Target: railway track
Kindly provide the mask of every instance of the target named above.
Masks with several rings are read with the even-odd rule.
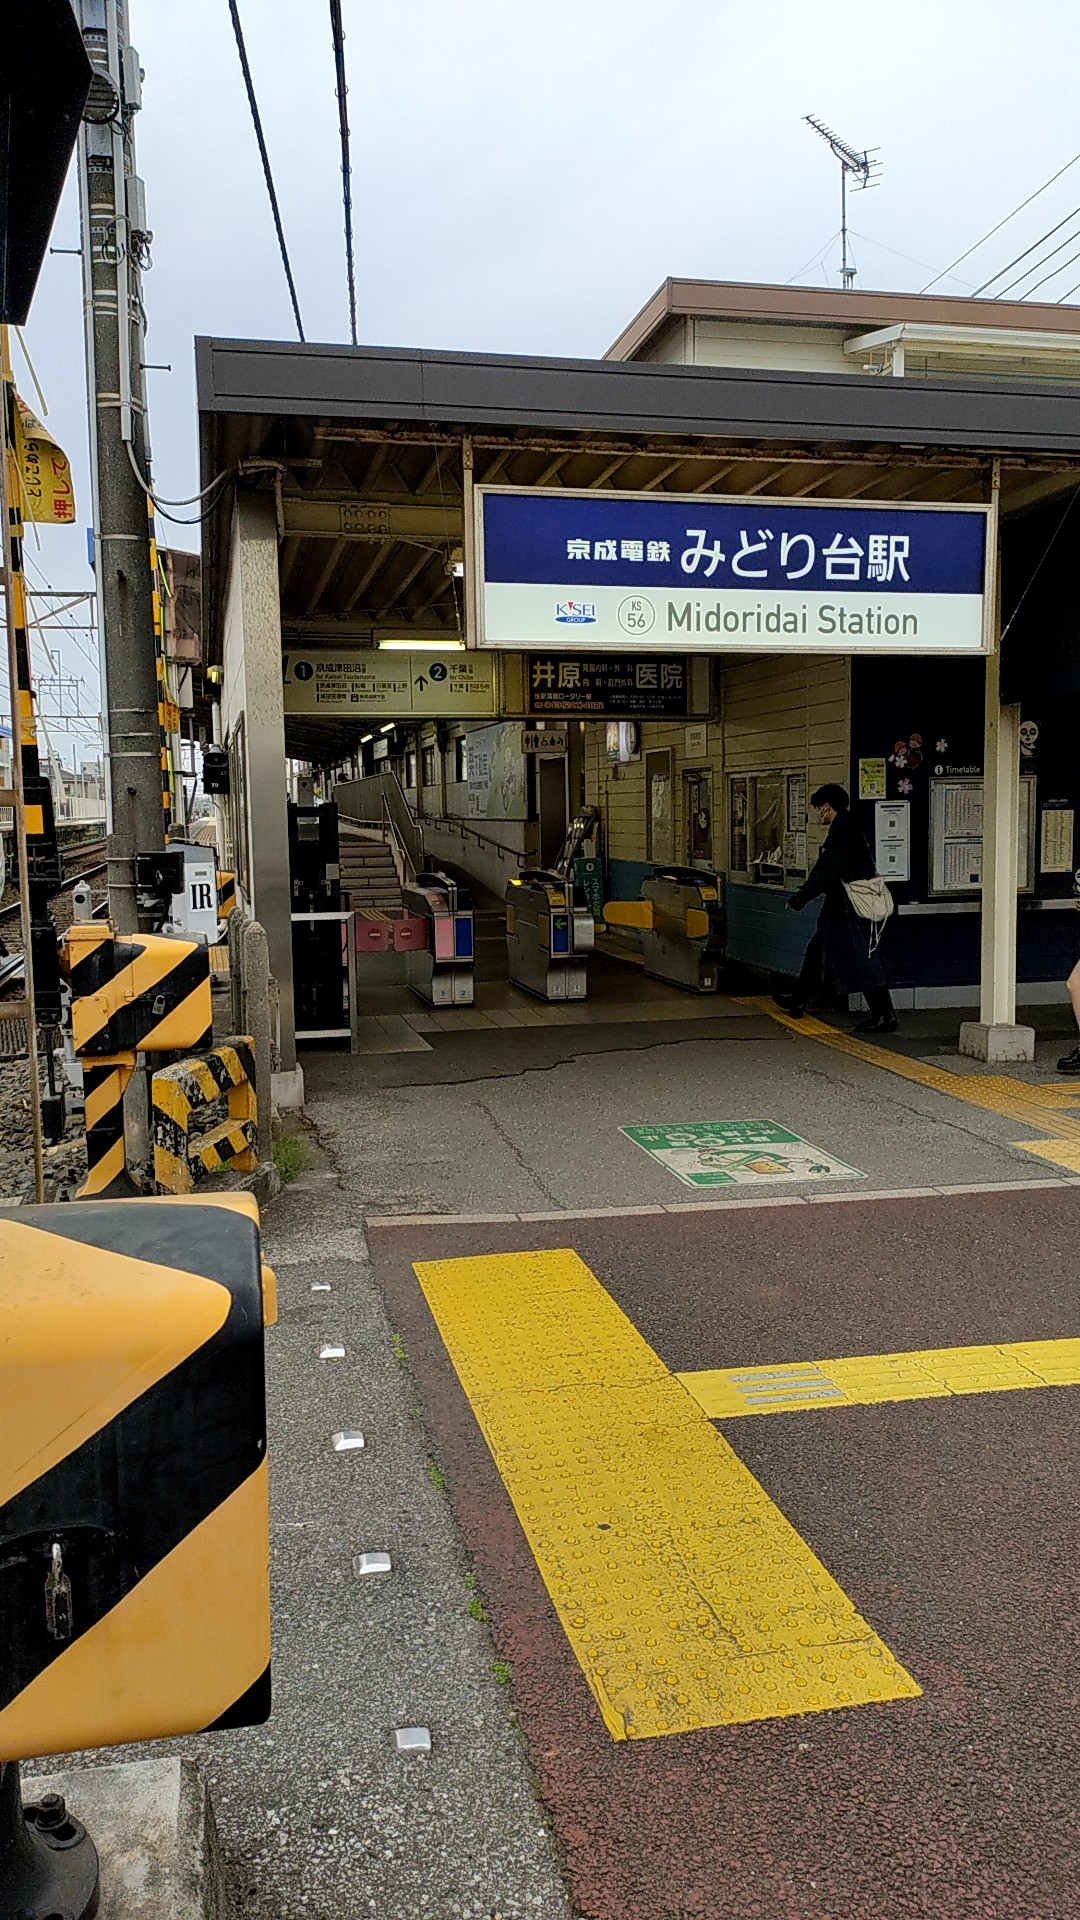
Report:
[[[106,872],[107,862],[104,857],[107,842],[103,839],[98,842],[82,844],[61,854],[63,877],[60,892],[65,893],[81,880],[88,880]],[[20,902],[17,896],[0,907],[0,927],[17,919],[20,911]]]

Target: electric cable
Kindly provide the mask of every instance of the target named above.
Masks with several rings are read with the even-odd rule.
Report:
[[[949,276],[955,268],[998,232],[1068,171],[1080,160],[1080,151],[1054,174],[985,234],[920,289],[920,293],[926,293],[942,279]]]
[[[976,291],[976,297],[981,294],[997,280],[1038,248],[1063,226],[1080,214],[1080,205],[1072,210],[1005,266],[983,283]],[[1010,285],[1016,285],[1018,281],[1027,277],[1027,273],[1035,270],[1040,262],[1036,262],[1034,266],[1018,276]],[[1006,287],[993,298],[1000,298],[1010,289]]]
[[[1065,271],[1080,259],[1080,250],[1069,257],[1065,262],[1061,263],[1042,279],[1029,288],[1022,298],[1027,299],[1046,283]],[[1069,236],[1069,242],[1080,237],[1077,231]]]
[[[208,485],[193,496],[170,500],[161,499],[140,471],[130,442],[125,442],[128,454],[135,476],[144,492],[154,503],[155,507],[166,506],[170,507],[192,505],[201,502],[216,488],[231,478],[235,469],[229,468],[221,471]]]
[[[229,7],[251,115],[262,162],[265,180],[276,230],[281,258],[288,285],[299,339],[302,344],[306,341],[274,183],[240,20],[237,0],[228,0]]]
[[[1076,488],[1071,495],[1063,511],[1062,515],[1041,556],[1033,570],[1008,621],[1002,631],[999,644],[1006,638],[1020,611],[1032,587],[1060,534],[1080,495],[1080,488]]]
[[[343,209],[351,340],[353,346],[357,346],[357,331],[354,244],[353,240],[350,135],[347,112],[347,88],[344,47],[344,35],[341,0],[329,0],[335,61],[337,95],[342,162]]]

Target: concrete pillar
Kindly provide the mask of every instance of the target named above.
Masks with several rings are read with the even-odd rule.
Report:
[[[283,705],[277,525],[273,497],[240,489],[233,516],[224,627],[222,705],[222,730],[226,737],[235,737],[242,723],[245,823],[239,820],[241,797],[234,796],[230,804],[247,841],[243,860],[238,858],[237,887],[244,904],[265,929],[271,969],[280,991],[280,1060],[283,1074],[290,1075],[296,1064],[294,1028],[287,801]]]
[[[984,768],[980,1020],[961,1024],[959,1046],[961,1054],[992,1063],[1025,1062],[1034,1059],[1034,1029],[1016,1024],[1016,956],[1020,785],[1019,706],[1000,702],[1000,623],[997,605],[995,564],[994,651],[987,657],[984,726]],[[997,513],[990,517],[991,538],[997,539]]]

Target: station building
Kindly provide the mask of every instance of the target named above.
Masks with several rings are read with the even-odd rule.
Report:
[[[606,898],[633,899],[653,866],[675,863],[715,871],[724,896],[727,957],[768,974],[796,972],[812,923],[783,910],[821,845],[808,795],[825,780],[844,783],[899,906],[886,938],[898,1006],[980,1008],[963,1045],[986,1058],[1024,1058],[1032,1042],[1015,1009],[1060,997],[1073,960],[1080,697],[1080,319],[1074,309],[934,296],[668,281],[597,362],[205,339],[196,343],[203,485],[219,484],[204,540],[204,642],[232,778],[220,825],[240,900],[265,924],[282,999],[282,1066],[294,1064],[287,792],[305,772],[353,818],[376,826],[393,816],[430,866],[444,865],[492,897],[521,869],[552,864],[572,814],[592,806]],[[761,596],[695,627],[683,596],[672,632],[626,629],[625,644],[590,644],[590,615],[525,624],[516,643],[486,646],[476,540],[480,489],[531,490],[536,516],[578,499],[633,507],[644,553],[650,513],[691,533],[718,501],[740,508],[740,541],[793,541],[812,507],[819,526],[889,528],[891,509],[987,509],[982,645],[924,650],[905,596],[821,601],[812,635],[783,629],[787,603]],[[582,605],[614,590],[585,584]]]

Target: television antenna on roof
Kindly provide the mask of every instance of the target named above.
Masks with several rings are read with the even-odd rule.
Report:
[[[855,190],[864,190],[879,183],[882,163],[873,157],[878,149],[857,151],[812,114],[803,118],[825,141],[840,164],[841,172],[841,230],[842,252],[841,278],[845,290],[852,289],[857,269],[849,262],[847,215],[847,182],[850,174]]]

